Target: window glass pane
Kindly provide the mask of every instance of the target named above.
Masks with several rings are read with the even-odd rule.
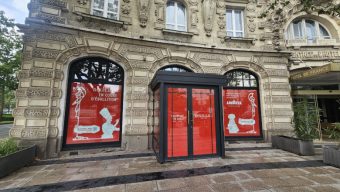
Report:
[[[167,24],[172,23],[170,24],[175,24],[175,11],[174,2],[170,2],[167,4],[166,13],[166,22]]]
[[[297,22],[293,22],[293,25],[294,37],[298,39],[302,38],[303,34],[302,36],[302,22],[300,21],[295,21]]]
[[[232,25],[233,27],[232,17],[232,10],[227,10],[227,12],[226,17],[227,17],[226,21],[227,31],[232,31],[233,29]],[[231,35],[229,36],[232,36],[232,32]]]
[[[180,4],[178,4],[177,15],[177,24],[184,25],[185,25],[185,19],[186,21],[185,14],[185,10],[184,6],[183,6]]]
[[[93,10],[93,15],[98,16],[103,16],[103,11],[95,10]]]
[[[108,11],[111,12],[118,13],[118,0],[108,0]]]
[[[243,32],[237,32],[236,35],[236,37],[243,37]]]
[[[117,14],[111,13],[107,13],[107,18],[117,20],[118,18],[117,19]]]
[[[94,0],[93,3],[93,8],[96,9],[104,9],[104,6],[105,0]]]
[[[319,25],[320,32],[320,36],[325,38],[326,37],[330,38],[330,36],[326,29],[321,25]]]
[[[234,12],[235,18],[235,30],[239,31],[243,31],[242,15],[241,13],[243,12],[239,10],[235,10]]]
[[[311,40],[315,39],[316,35],[316,33],[315,22],[310,20],[307,20],[305,21],[306,25],[306,31],[307,39]]]
[[[227,36],[232,37],[233,36],[233,32],[227,32]]]

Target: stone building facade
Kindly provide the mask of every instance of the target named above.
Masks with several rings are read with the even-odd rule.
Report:
[[[113,62],[122,68],[124,73],[121,121],[121,141],[119,147],[128,150],[143,150],[150,147],[150,138],[153,128],[153,91],[148,86],[157,71],[166,66],[177,66],[189,69],[195,73],[214,74],[223,75],[232,70],[240,69],[249,71],[257,76],[258,83],[263,139],[268,141],[271,134],[293,134],[292,121],[292,106],[291,87],[289,83],[289,70],[303,68],[306,63],[311,66],[319,66],[340,59],[339,45],[340,29],[340,18],[303,12],[298,0],[293,0],[283,7],[281,12],[271,11],[265,16],[260,16],[268,7],[268,2],[264,0],[182,0],[174,1],[185,8],[185,30],[172,30],[167,24],[167,7],[170,3],[165,0],[118,0],[118,7],[110,20],[106,9],[100,17],[93,7],[96,1],[88,0],[32,0],[28,6],[30,13],[25,25],[18,26],[24,34],[24,43],[22,67],[18,74],[19,87],[16,93],[17,106],[13,113],[16,119],[9,135],[17,139],[23,145],[38,144],[40,157],[45,158],[56,157],[64,148],[63,140],[66,134],[65,129],[67,116],[69,93],[70,66],[81,58],[103,58]],[[288,40],[287,29],[296,18],[309,18],[323,24],[332,38],[320,40],[312,45],[307,42]],[[227,35],[228,21],[226,10],[240,10],[242,28],[240,36]],[[230,11],[231,16],[235,12]]]

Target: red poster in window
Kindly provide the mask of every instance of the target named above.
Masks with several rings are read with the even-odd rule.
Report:
[[[120,140],[121,109],[122,87],[121,85],[98,84],[74,82],[71,85],[71,93],[70,98],[67,137],[66,144],[100,143],[101,142],[116,142]]]
[[[224,116],[225,136],[229,137],[238,136],[261,136],[260,127],[259,107],[258,94],[258,90],[242,90],[228,89],[224,91],[223,98],[224,112]]]

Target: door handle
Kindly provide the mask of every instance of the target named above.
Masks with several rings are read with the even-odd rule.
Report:
[[[191,111],[187,110],[187,123],[188,127],[190,123],[190,112]]]

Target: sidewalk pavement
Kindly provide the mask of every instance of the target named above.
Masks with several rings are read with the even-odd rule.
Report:
[[[260,144],[251,143],[247,144],[231,144],[227,146],[225,159],[218,158],[171,162],[162,164],[157,163],[156,159],[150,151],[134,153],[130,152],[104,152],[92,154],[90,150],[83,152],[79,155],[73,156],[65,155],[58,159],[39,161],[32,166],[24,168],[0,180],[0,192],[11,191],[84,191],[145,192],[155,191],[180,192],[228,192],[255,191],[260,192],[303,191],[314,192],[331,192],[340,191],[340,169],[323,164],[321,160],[321,148],[317,148],[318,155],[311,157],[303,157],[277,149],[272,149],[269,144]]]
[[[12,128],[13,124],[3,124],[5,125],[0,125],[0,139],[5,138],[9,136],[9,130]]]

